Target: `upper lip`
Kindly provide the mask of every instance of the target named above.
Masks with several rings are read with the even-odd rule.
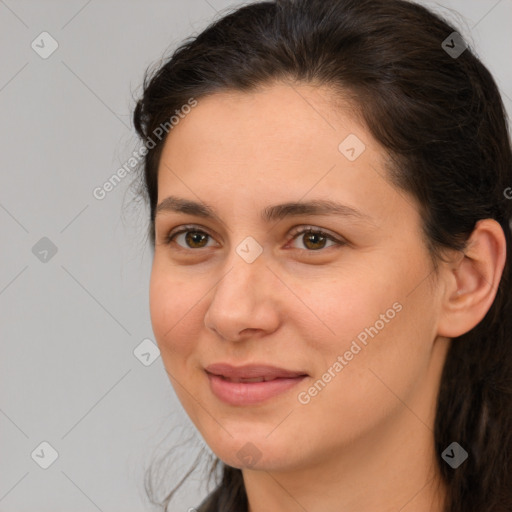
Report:
[[[270,378],[292,378],[307,375],[304,371],[293,371],[269,365],[257,364],[238,366],[234,366],[227,363],[216,363],[208,366],[204,369],[209,373],[234,379],[247,378],[256,378],[261,377],[269,379]]]

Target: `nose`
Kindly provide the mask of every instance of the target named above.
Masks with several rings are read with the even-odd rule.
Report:
[[[227,268],[212,291],[211,301],[205,315],[204,321],[206,328],[215,332],[217,336],[228,341],[241,341],[246,338],[273,332],[279,326],[279,311],[277,293],[283,293],[282,285],[266,265],[265,258],[261,254],[253,263],[248,263],[235,254],[229,261]]]

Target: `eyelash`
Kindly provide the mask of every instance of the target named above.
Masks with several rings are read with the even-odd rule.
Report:
[[[339,246],[347,245],[346,241],[337,238],[332,235],[312,226],[302,226],[292,231],[291,235],[292,237],[291,241],[293,241],[301,235],[310,234],[320,235],[322,237],[332,241]],[[183,233],[192,232],[204,234],[211,238],[211,236],[205,231],[193,225],[187,225],[182,227],[179,231],[169,233],[164,240],[164,245],[170,245],[177,236]],[[311,253],[321,252],[323,250],[328,249],[328,247],[315,250],[301,249],[295,249]],[[177,245],[182,250],[187,250],[196,251],[199,249],[187,248]]]

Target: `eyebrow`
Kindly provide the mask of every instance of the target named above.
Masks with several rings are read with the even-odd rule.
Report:
[[[368,215],[347,205],[345,205],[329,200],[318,199],[305,202],[289,202],[281,204],[269,206],[263,209],[261,215],[262,220],[267,223],[289,217],[305,215],[335,215],[352,218],[373,223],[373,219]],[[198,202],[173,196],[169,196],[161,201],[157,206],[155,212],[155,217],[160,212],[171,212],[188,214],[205,218],[214,219],[222,223],[222,221],[211,206],[207,204]]]

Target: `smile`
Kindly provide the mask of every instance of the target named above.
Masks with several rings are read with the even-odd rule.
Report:
[[[278,378],[271,377],[241,378],[227,378],[223,376],[215,375],[207,372],[211,391],[220,400],[231,405],[238,406],[251,405],[261,403],[288,391],[297,385],[305,379],[308,375],[302,375],[295,377],[286,377]]]

